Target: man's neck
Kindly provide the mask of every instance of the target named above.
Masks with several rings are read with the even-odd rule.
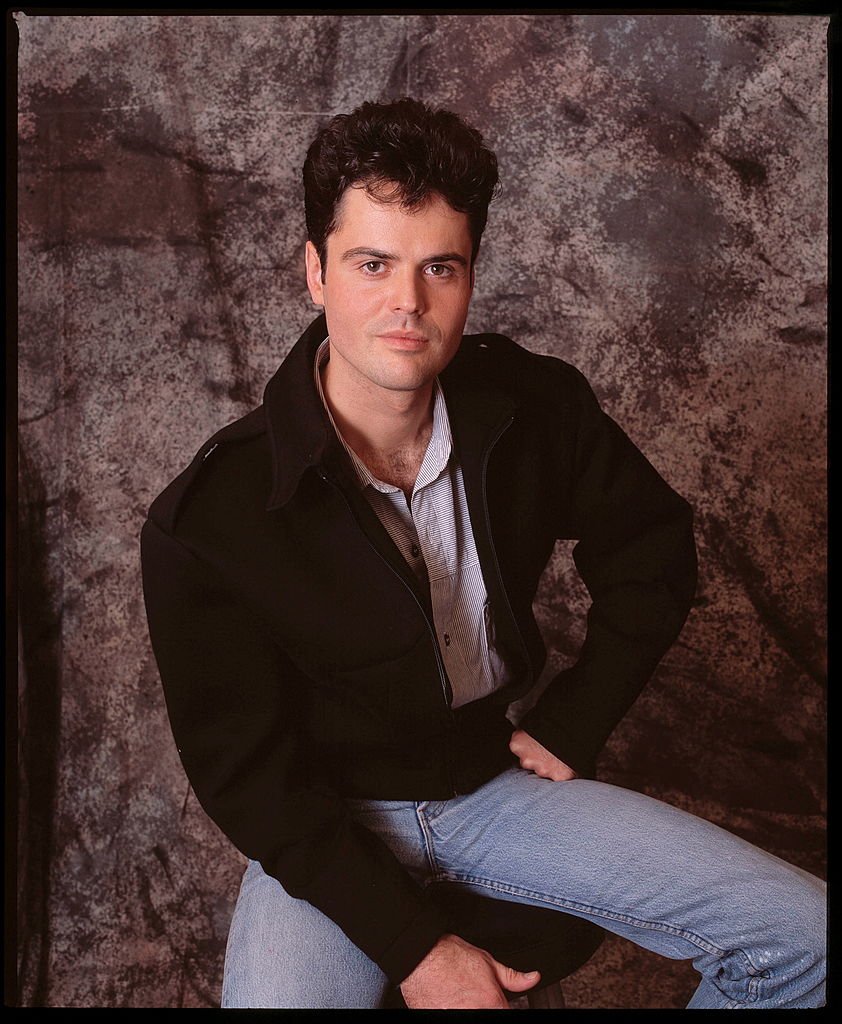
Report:
[[[407,452],[426,445],[432,428],[434,387],[432,382],[417,390],[407,391],[392,391],[367,382],[363,385],[350,379],[350,375],[343,373],[338,361],[334,359],[323,365],[321,370],[324,393],[334,419],[346,442],[366,462],[366,456],[387,456],[394,452]]]

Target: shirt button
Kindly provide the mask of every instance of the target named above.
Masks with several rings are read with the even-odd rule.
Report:
[[[413,544],[411,550],[412,557],[416,558],[420,555],[420,551],[417,545]]]
[[[444,638],[445,647],[446,646],[450,646],[451,642],[451,638],[449,634],[445,633],[443,638]]]

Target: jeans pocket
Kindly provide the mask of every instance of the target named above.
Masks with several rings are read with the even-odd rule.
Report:
[[[444,811],[447,806],[449,801],[445,800],[437,801],[423,801],[418,803],[418,813],[422,815],[426,820],[431,821],[435,820]]]

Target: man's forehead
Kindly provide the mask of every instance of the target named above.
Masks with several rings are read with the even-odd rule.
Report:
[[[348,187],[337,204],[335,212],[333,233],[340,230],[349,213],[386,213],[397,212],[410,217],[421,217],[433,209],[452,216],[455,221],[463,221],[467,225],[467,215],[454,209],[440,193],[432,191],[410,204],[405,200],[401,187],[395,183],[376,185],[360,181]]]

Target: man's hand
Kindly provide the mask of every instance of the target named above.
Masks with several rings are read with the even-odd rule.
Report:
[[[445,934],[401,984],[400,989],[408,1009],[509,1009],[504,991],[522,992],[532,988],[540,979],[540,972],[523,973],[500,964],[487,952],[452,934]]]
[[[566,764],[556,757],[536,740],[523,730],[518,729],[514,731],[509,744],[509,749],[519,758],[521,767],[542,777],[555,781],[568,781],[576,777],[576,773]]]

